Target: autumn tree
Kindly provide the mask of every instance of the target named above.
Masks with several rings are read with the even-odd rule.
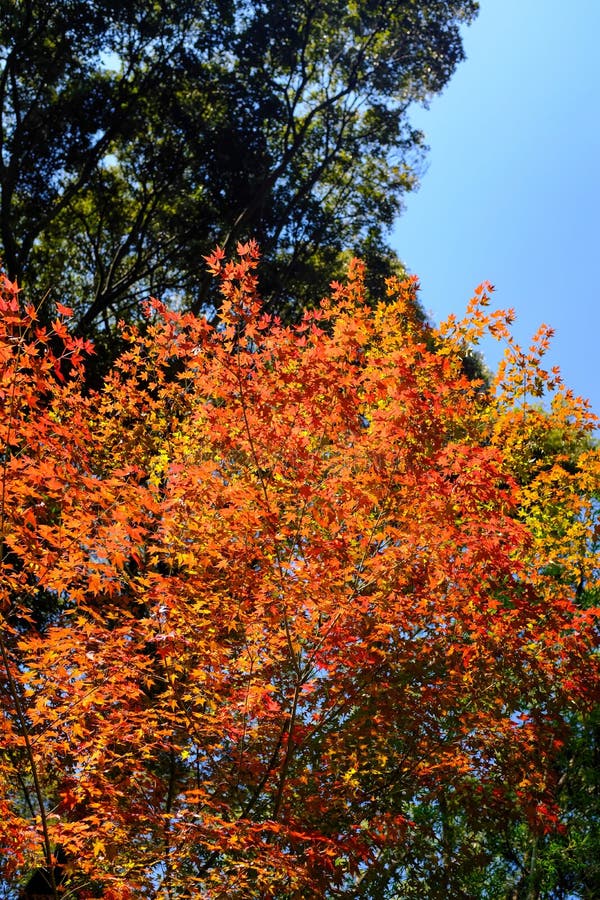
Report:
[[[144,328],[123,325],[124,351],[98,393],[86,389],[83,366],[90,348],[68,333],[69,309],[59,306],[51,328],[42,327],[8,280],[3,285],[0,350],[2,470],[0,826],[3,877],[10,897],[35,866],[60,873],[71,896],[112,898],[497,897],[542,897],[538,849],[557,845],[574,825],[564,790],[585,795],[571,767],[583,730],[592,728],[598,699],[598,620],[595,602],[598,457],[589,440],[596,419],[542,364],[546,332],[524,353],[510,338],[511,313],[488,313],[486,288],[479,289],[465,316],[433,330],[417,312],[414,281],[389,280],[386,302],[365,304],[364,265],[354,260],[346,282],[294,327],[265,314],[257,294],[257,249],[240,244],[235,262],[218,250],[207,261],[223,292],[219,324],[151,302]],[[507,343],[506,362],[490,392],[464,374],[464,354],[487,329]],[[555,397],[551,409],[535,406],[545,389]]]
[[[136,316],[140,300],[154,294],[202,312],[214,299],[200,264],[201,254],[218,242],[232,249],[241,235],[259,238],[266,258],[262,276],[265,294],[280,313],[319,302],[343,249],[359,251],[380,281],[399,266],[386,241],[386,231],[401,208],[403,195],[415,185],[424,137],[409,124],[409,105],[426,101],[444,87],[463,54],[459,27],[473,18],[478,5],[472,0],[439,0],[424,2],[294,0],[284,3],[250,3],[239,0],[83,0],[0,0],[0,95],[2,122],[0,164],[0,254],[10,277],[19,281],[47,318],[54,300],[71,303],[79,333],[107,342],[119,317]]]

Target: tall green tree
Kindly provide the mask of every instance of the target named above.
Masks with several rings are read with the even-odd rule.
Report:
[[[140,298],[152,293],[197,310],[210,306],[209,283],[199,276],[201,256],[218,243],[227,247],[248,235],[260,241],[266,260],[262,287],[271,307],[283,312],[321,297],[343,250],[360,252],[374,274],[389,275],[398,261],[386,245],[386,232],[401,208],[403,195],[415,185],[424,137],[410,126],[408,111],[412,102],[424,102],[443,88],[463,55],[459,26],[475,17],[478,4],[472,0],[291,0],[285,3],[205,0],[0,0],[0,93],[2,122],[0,166],[0,250],[8,275],[21,281],[29,295],[65,301],[75,308],[80,331],[97,336],[137,308]]]

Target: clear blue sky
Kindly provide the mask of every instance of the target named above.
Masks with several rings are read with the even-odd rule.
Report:
[[[595,413],[600,412],[600,0],[480,0],[480,16],[464,33],[466,57],[443,94],[432,101],[430,110],[415,109],[412,121],[425,132],[430,149],[420,190],[406,199],[406,210],[393,233],[393,245],[410,270],[421,278],[423,306],[437,322],[451,312],[462,313],[477,283],[487,279],[496,286],[495,305],[517,309],[516,333],[525,344],[542,321],[557,330],[548,362],[560,366],[567,385],[591,400]],[[483,351],[491,365],[499,356],[497,345],[486,344]]]

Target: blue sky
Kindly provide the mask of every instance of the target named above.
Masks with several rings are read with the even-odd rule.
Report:
[[[433,100],[429,110],[415,109],[411,120],[424,131],[430,148],[420,190],[406,199],[406,209],[393,233],[393,245],[405,263],[421,279],[423,305],[435,321],[463,311],[477,283],[487,279],[496,286],[495,305],[517,309],[516,333],[525,345],[542,321],[556,329],[548,364],[559,365],[568,387],[591,400],[594,411],[600,415],[600,225],[600,0],[482,0],[479,18],[464,33],[466,57],[443,94]],[[497,344],[482,347],[490,365],[500,357]]]

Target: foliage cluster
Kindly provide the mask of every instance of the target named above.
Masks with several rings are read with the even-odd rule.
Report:
[[[0,302],[1,583],[0,698],[0,868],[10,897],[35,866],[45,865],[54,897],[155,898],[483,898],[592,897],[600,881],[593,852],[598,820],[598,520],[599,455],[590,438],[596,419],[543,365],[547,329],[523,352],[510,337],[511,313],[488,312],[489,288],[478,288],[465,317],[432,329],[418,313],[415,281],[389,280],[387,302],[365,304],[365,266],[354,260],[346,282],[294,327],[264,313],[257,295],[257,248],[250,242],[228,263],[221,249],[207,260],[223,296],[219,325],[152,301],[144,328],[122,325],[125,350],[97,393],[86,388],[83,361],[92,348],[69,334],[65,306],[48,329],[5,279]],[[506,359],[489,391],[464,375],[463,355],[487,330],[506,343]],[[536,405],[544,391],[553,396],[549,408]]]

